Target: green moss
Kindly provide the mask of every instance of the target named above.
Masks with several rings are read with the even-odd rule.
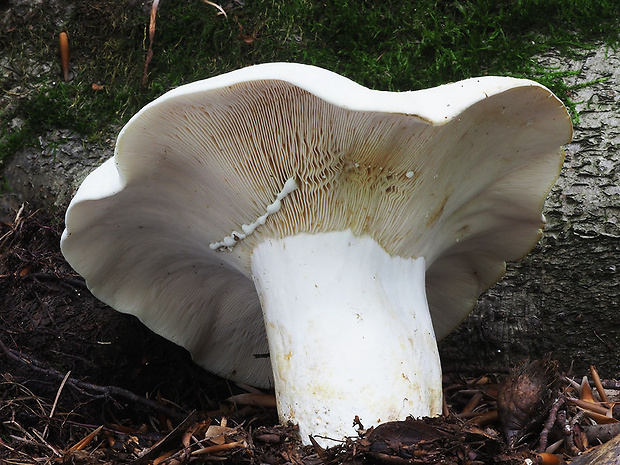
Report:
[[[153,59],[149,67],[149,80],[145,89],[140,85],[148,43],[149,13],[132,2],[102,0],[95,3],[78,2],[62,26],[48,19],[44,8],[29,26],[10,32],[0,45],[14,67],[27,69],[30,57],[40,53],[49,64],[49,71],[28,79],[29,92],[17,107],[3,116],[10,118],[19,116],[26,122],[17,130],[2,129],[0,133],[0,158],[52,128],[72,128],[92,139],[113,126],[122,124],[143,105],[172,87],[255,63],[271,61],[295,61],[321,66],[344,75],[368,87],[390,90],[413,90],[477,75],[500,74],[533,78],[548,86],[573,108],[565,81],[567,74],[538,66],[532,56],[550,49],[568,53],[603,42],[615,47],[619,41],[620,2],[613,0],[465,0],[457,1],[421,0],[414,2],[399,0],[366,1],[362,0],[247,0],[223,16],[212,6],[198,0],[161,1],[158,14]],[[62,82],[57,53],[57,34],[64,29],[70,34],[72,78],[68,83]],[[103,90],[93,90],[92,84],[103,86]]]

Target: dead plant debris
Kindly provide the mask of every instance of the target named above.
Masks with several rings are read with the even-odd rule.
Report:
[[[552,359],[524,361],[507,375],[491,373],[479,377],[451,374],[444,376],[444,415],[439,418],[390,422],[366,431],[360,418],[352,419],[360,434],[325,450],[318,445],[301,447],[295,427],[278,425],[273,395],[232,385],[195,367],[186,352],[144,329],[134,318],[117,313],[95,300],[86,289],[84,281],[67,266],[58,249],[60,222],[21,208],[12,223],[0,225],[0,361],[0,464],[70,463],[79,465],[220,463],[249,464],[443,464],[450,465],[515,464],[611,464],[620,454],[620,382],[602,379],[594,366],[581,380],[563,373]]]

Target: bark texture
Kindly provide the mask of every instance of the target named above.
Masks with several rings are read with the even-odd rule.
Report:
[[[575,87],[571,100],[578,103],[579,121],[575,124],[573,142],[566,147],[566,157],[561,176],[549,195],[545,207],[546,227],[541,240],[533,252],[520,262],[508,265],[506,277],[481,297],[475,310],[459,329],[441,344],[444,364],[449,370],[468,365],[494,366],[500,369],[520,358],[535,358],[547,352],[559,360],[564,370],[573,365],[576,372],[585,372],[590,364],[596,364],[603,377],[620,377],[620,314],[619,310],[620,236],[620,52],[603,47],[585,52],[580,58],[569,59],[552,56],[541,57],[542,63],[553,68],[574,72],[567,81]]]
[[[113,155],[114,147],[114,136],[110,135],[106,140],[95,143],[84,142],[81,136],[68,130],[59,130],[51,133],[44,138],[39,138],[39,146],[23,148],[13,155],[4,168],[0,167],[0,174],[8,183],[6,192],[0,193],[0,220],[10,223],[21,204],[25,204],[30,211],[40,208],[48,210],[53,213],[63,214],[74,193],[87,174]]]

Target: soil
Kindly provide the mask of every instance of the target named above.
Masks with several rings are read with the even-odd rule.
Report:
[[[134,317],[117,312],[95,299],[86,288],[83,280],[66,263],[59,250],[60,233],[56,226],[61,224],[57,218],[22,211],[20,217],[12,224],[3,224],[0,245],[0,272],[2,341],[8,346],[35,357],[44,365],[64,374],[70,371],[80,378],[97,384],[118,386],[139,393],[173,399],[181,405],[190,404],[207,409],[214,406],[213,399],[230,394],[231,389],[225,381],[210,375],[194,365],[186,351],[149,331]],[[27,380],[27,387],[47,397],[55,393],[59,385],[54,377],[33,373],[31,367],[14,361],[3,359],[3,371]],[[91,414],[110,408],[115,412],[121,407],[102,399],[90,405],[81,406],[78,411]],[[131,420],[141,420],[138,410],[137,416]]]

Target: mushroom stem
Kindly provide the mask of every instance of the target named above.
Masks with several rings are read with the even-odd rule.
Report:
[[[421,257],[416,259],[391,256],[371,237],[356,237],[349,230],[310,235],[304,234],[277,239],[267,239],[254,248],[252,259],[253,278],[261,301],[266,327],[280,421],[298,424],[302,441],[309,445],[309,435],[339,440],[356,434],[352,421],[357,416],[366,428],[387,421],[403,419],[410,415],[417,417],[438,415],[442,409],[441,370],[437,347],[425,292],[425,260]]]

